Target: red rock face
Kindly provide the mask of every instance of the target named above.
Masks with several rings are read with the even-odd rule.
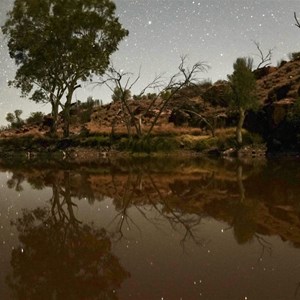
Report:
[[[281,122],[285,120],[288,112],[290,108],[294,105],[295,101],[295,99],[289,98],[285,98],[272,104],[273,107],[272,122],[275,127],[279,125]]]

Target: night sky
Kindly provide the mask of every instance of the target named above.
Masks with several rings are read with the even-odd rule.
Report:
[[[178,65],[180,55],[188,55],[190,64],[200,61],[206,61],[212,68],[201,78],[213,80],[226,79],[227,74],[232,73],[232,65],[238,56],[254,56],[258,53],[252,40],[259,42],[263,51],[274,48],[272,63],[276,65],[280,59],[286,59],[289,52],[300,51],[300,30],[294,25],[293,12],[297,12],[300,18],[300,1],[286,0],[235,0],[204,0],[115,0],[120,21],[129,32],[129,36],[119,44],[119,50],[112,57],[115,66],[119,69],[135,73],[141,68],[141,79],[133,93],[138,91],[157,74],[163,73],[166,78],[175,72]],[[25,119],[31,111],[39,111],[50,112],[50,107],[43,104],[38,105],[28,100],[19,97],[19,90],[7,87],[7,81],[13,79],[16,68],[13,61],[9,58],[5,39],[0,31],[0,125],[6,124],[5,117],[7,113],[21,108]],[[83,85],[82,89],[76,93],[74,100],[78,99],[84,101],[88,96],[92,96],[96,99],[102,99],[105,103],[110,101],[111,92],[90,86]],[[0,0],[0,20],[1,26],[5,21],[6,13],[12,6],[13,0]]]

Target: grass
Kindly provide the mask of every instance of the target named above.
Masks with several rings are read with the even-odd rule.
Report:
[[[185,149],[189,149],[198,152],[202,152],[206,150],[214,148],[220,151],[224,151],[230,148],[236,148],[237,146],[235,128],[226,128],[224,129],[220,129],[216,130],[215,137],[209,136],[208,135],[204,136],[199,136],[185,135],[181,136],[179,140],[181,144],[183,144]],[[259,135],[251,133],[243,129],[243,145],[261,144],[263,142],[261,137]]]
[[[176,139],[169,137],[159,137],[158,135],[158,137],[135,139],[122,138],[118,144],[118,150],[123,151],[128,151],[134,153],[146,153],[148,154],[152,152],[170,152],[178,148],[177,144]]]
[[[113,140],[109,134],[103,134],[99,135],[93,134],[86,137],[76,136],[67,139],[63,138],[57,139],[46,137],[26,136],[0,139],[0,148],[2,148],[2,152],[32,151],[41,152],[45,151],[52,152],[59,150],[63,150],[71,147],[94,148],[98,149],[105,148],[109,148],[113,145],[116,150],[134,153],[143,153],[148,154],[156,152],[159,153],[169,153],[178,150],[188,150],[198,152],[204,152],[208,150],[215,149],[218,151],[224,151],[230,148],[237,148],[235,133],[235,128],[216,129],[215,137],[208,135],[200,135],[199,130],[192,130],[189,128],[180,128],[180,130],[168,132],[165,126],[162,126],[163,130],[153,133],[150,138],[143,138],[139,139],[136,137],[129,139],[126,134],[120,132],[115,135]],[[243,129],[243,145],[261,144],[263,142],[261,137]]]

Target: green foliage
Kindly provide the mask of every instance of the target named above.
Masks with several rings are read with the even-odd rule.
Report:
[[[233,66],[234,70],[233,74],[228,76],[231,87],[230,97],[231,101],[231,107],[239,109],[241,108],[245,110],[250,109],[255,109],[258,105],[258,100],[256,94],[256,82],[254,74],[252,72],[253,60],[250,58],[238,58]]]
[[[258,108],[258,99],[256,95],[256,81],[254,73],[252,71],[253,63],[253,59],[243,57],[245,58],[238,58],[233,66],[234,70],[233,74],[228,76],[229,82],[230,82],[231,92],[229,92],[231,101],[231,106],[239,112],[239,118],[236,129],[236,137],[239,148],[242,144],[242,129],[245,117],[245,112],[250,109],[254,110]]]
[[[162,91],[160,95],[163,100],[166,100],[170,98],[172,94],[172,93],[171,89],[167,89],[167,90]]]
[[[293,53],[289,53],[288,56],[289,60],[293,61],[296,60],[300,59],[300,52],[291,52]]]
[[[127,89],[124,90],[118,87],[115,87],[115,88],[112,95],[112,99],[114,102],[119,101],[126,101],[130,99],[131,97],[131,91]]]
[[[133,95],[133,100],[139,101],[142,100],[142,96],[140,95]]]
[[[210,138],[206,139],[203,140],[199,141],[198,141],[192,146],[192,150],[199,152],[201,152],[211,148],[215,148],[217,144],[217,138]]]
[[[91,79],[93,74],[102,75],[108,67],[111,54],[116,51],[119,43],[129,33],[121,25],[115,15],[115,4],[110,0],[51,0],[45,1],[15,0],[13,8],[8,14],[8,18],[2,30],[8,41],[8,46],[10,55],[18,66],[15,79],[11,84],[21,89],[23,96],[33,92],[32,100],[51,102],[53,115],[66,94],[64,109],[65,134],[68,135],[69,117],[69,111],[74,91],[81,86],[77,82]]]
[[[94,99],[92,99],[94,98],[90,96],[88,97],[86,102],[79,102],[79,108],[82,109],[91,109],[96,106],[100,106],[102,102],[102,100]]]
[[[88,97],[86,102],[78,102],[78,120],[76,120],[80,122],[80,124],[84,124],[91,121],[91,116],[93,112],[94,107],[96,106],[100,106],[102,102],[102,100],[95,99],[95,101],[91,96],[89,97]]]
[[[26,119],[26,123],[29,124],[41,124],[43,122],[44,114],[45,113],[39,112],[32,112],[28,118]]]
[[[147,95],[147,99],[152,100],[156,99],[158,97],[156,93],[147,93],[146,97]]]
[[[43,148],[43,149],[48,147],[53,143],[55,143],[55,140],[53,140],[46,138],[36,138],[33,136],[29,135],[27,136],[20,137],[5,139],[1,139],[0,142],[0,146],[4,147],[8,150],[14,151],[18,150],[18,151],[22,150],[24,151]]]
[[[109,137],[107,136],[93,136],[89,137],[85,138],[87,139],[82,140],[80,144],[81,146],[92,147],[109,147],[111,146],[111,142]]]
[[[234,134],[226,134],[224,135],[220,135],[216,137],[213,137],[198,141],[192,146],[192,150],[200,152],[214,148],[218,149],[220,151],[224,151],[231,148],[235,148],[238,146],[236,138]],[[248,145],[262,144],[264,142],[263,141],[262,137],[257,134],[252,133],[245,130],[243,138],[243,146]]]
[[[119,150],[125,151],[129,151],[133,153],[145,153],[149,154],[152,152],[170,152],[176,149],[177,147],[177,143],[174,139],[170,138],[162,137],[151,137],[153,138],[134,139],[122,138],[119,143],[118,146]]]
[[[6,122],[7,120],[10,124],[12,128],[19,128],[23,126],[24,122],[21,118],[22,110],[15,110],[14,113],[7,113],[6,118]]]
[[[159,97],[158,96],[156,93],[148,93],[145,95],[133,95],[132,99],[137,101],[141,100],[153,100]]]
[[[12,113],[7,113],[6,117],[6,121],[7,121],[12,124],[16,121],[15,115]]]

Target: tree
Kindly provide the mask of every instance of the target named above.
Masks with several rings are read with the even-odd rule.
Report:
[[[61,182],[57,176],[50,173],[48,179],[53,193],[49,201],[50,206],[38,207],[33,210],[23,210],[22,215],[13,224],[17,229],[21,245],[12,250],[11,264],[12,272],[6,279],[8,284],[16,295],[16,299],[79,299],[117,299],[117,292],[124,280],[131,276],[120,263],[119,259],[112,252],[112,242],[106,230],[98,228],[93,224],[82,223],[75,216],[74,209],[77,205],[72,200],[70,172],[66,171]]]
[[[6,117],[6,121],[8,121],[10,123],[12,128],[19,128],[23,125],[24,121],[22,120],[21,115],[23,112],[24,111],[18,109],[13,112],[15,113],[7,113]]]
[[[112,99],[114,102],[119,101],[123,98],[125,99],[125,101],[129,100],[131,97],[131,91],[128,89],[127,89],[123,91],[122,90],[122,89],[116,86],[114,90],[113,89]]]
[[[39,111],[37,112],[32,112],[28,118],[26,119],[26,123],[29,124],[41,124],[43,121],[44,117],[44,113]]]
[[[257,70],[261,68],[267,67],[271,65],[272,56],[273,54],[274,48],[268,49],[268,52],[265,54],[262,50],[260,46],[260,43],[256,41],[253,41],[253,42],[257,49],[258,53],[256,56],[260,59],[260,61],[257,66],[256,68]]]
[[[64,135],[69,136],[70,108],[74,91],[80,87],[80,81],[91,80],[94,74],[100,75],[104,73],[109,64],[110,55],[116,51],[119,43],[129,33],[121,25],[115,15],[116,5],[110,0],[38,0],[34,1],[28,0],[15,0],[13,9],[9,12],[7,21],[2,28],[3,32],[8,38],[9,53],[19,67],[14,80],[11,84],[22,90],[23,96],[32,93],[31,99],[38,102],[42,101],[51,102],[54,121],[56,125],[59,106],[63,109],[64,125]],[[65,101],[61,100],[66,96]],[[56,130],[55,125],[52,131]]]
[[[228,76],[231,88],[230,95],[231,105],[234,109],[238,110],[239,116],[238,123],[236,129],[236,137],[238,145],[241,146],[242,144],[242,129],[245,117],[245,114],[247,110],[256,108],[258,104],[258,100],[256,96],[256,82],[253,72],[252,74],[253,59],[244,57],[237,59],[233,66],[234,70],[233,74]]]
[[[138,95],[135,95],[135,99],[141,99],[149,89],[160,90],[159,94],[151,94],[151,100],[144,112],[140,118],[136,118],[135,114],[130,107],[127,95],[127,91],[132,89],[132,87],[140,80],[140,73],[134,78],[132,78],[132,74],[127,72],[119,71],[112,65],[105,74],[105,75],[98,84],[105,84],[113,93],[116,89],[120,95],[119,99],[122,104],[122,112],[128,116],[125,121],[127,128],[129,137],[131,137],[130,127],[134,126],[137,138],[143,138],[148,139],[150,136],[154,127],[157,123],[159,118],[164,111],[171,100],[178,94],[180,90],[189,85],[197,83],[199,73],[205,72],[209,68],[207,64],[200,61],[189,67],[186,65],[187,57],[182,55],[180,58],[180,63],[178,67],[178,72],[171,76],[169,80],[166,83],[162,81],[162,76],[158,75],[148,84],[144,87]],[[156,103],[157,110],[149,128],[146,132],[143,132],[142,127],[142,118],[153,108]]]

